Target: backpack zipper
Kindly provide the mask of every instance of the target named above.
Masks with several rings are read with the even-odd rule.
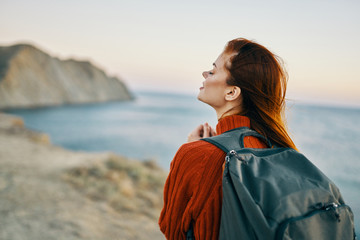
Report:
[[[345,204],[340,205],[334,202],[327,204],[319,203],[312,207],[310,208],[314,209],[304,215],[287,219],[280,223],[278,230],[277,229],[276,239],[282,239],[284,233],[287,226],[292,222],[308,218],[318,213],[323,212],[329,211],[333,211],[334,215],[334,216],[339,223],[341,221],[340,216],[338,209],[341,207],[349,207]]]

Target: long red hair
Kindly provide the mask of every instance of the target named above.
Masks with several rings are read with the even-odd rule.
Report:
[[[231,54],[236,53],[230,58],[230,62],[224,65],[231,74],[226,83],[232,86],[237,86],[241,89],[241,93],[243,98],[242,112],[238,114],[247,115],[250,119],[252,128],[269,139],[274,143],[280,146],[289,147],[296,149],[296,147],[289,135],[286,126],[284,117],[285,107],[285,97],[287,82],[287,73],[283,67],[281,59],[272,53],[262,45],[243,38],[239,38],[229,41],[223,53]]]

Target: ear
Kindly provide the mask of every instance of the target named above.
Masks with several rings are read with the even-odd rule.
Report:
[[[226,89],[226,91],[225,100],[229,101],[233,101],[239,99],[241,95],[241,89],[239,87],[235,86],[231,86]]]

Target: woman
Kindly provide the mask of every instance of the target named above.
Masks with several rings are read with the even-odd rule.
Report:
[[[194,231],[195,239],[218,239],[222,200],[222,175],[225,152],[207,142],[198,140],[228,131],[234,128],[243,127],[250,127],[269,139],[275,145],[297,149],[287,132],[284,120],[285,95],[287,82],[286,75],[278,58],[263,46],[243,38],[229,41],[224,50],[213,64],[213,70],[202,73],[205,79],[198,95],[199,100],[210,105],[216,112],[218,119],[216,131],[207,124],[201,125],[189,134],[188,142],[180,147],[173,160],[170,167],[170,172],[164,187],[164,206],[159,219],[160,229],[165,235],[167,239],[185,239],[187,230],[192,226]],[[245,147],[256,148],[266,148],[266,144],[256,137],[249,136],[244,139]]]

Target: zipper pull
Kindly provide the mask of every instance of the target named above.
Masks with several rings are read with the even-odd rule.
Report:
[[[311,207],[311,208],[315,210],[320,210],[331,211],[333,212],[335,217],[338,222],[341,222],[340,215],[338,211],[338,209],[339,205],[334,202],[328,204],[324,204],[320,202]]]
[[[339,205],[333,202],[334,203],[330,203],[329,206],[328,204],[325,210],[332,210],[334,214],[334,215],[338,222],[341,222],[340,215],[338,211],[338,209]]]
[[[225,158],[228,163],[230,160],[229,154],[230,155],[237,157],[235,158],[241,161],[242,163],[247,164],[249,163],[245,160],[245,159],[238,155],[236,151],[235,150],[231,150],[227,156],[225,157],[227,158]]]

